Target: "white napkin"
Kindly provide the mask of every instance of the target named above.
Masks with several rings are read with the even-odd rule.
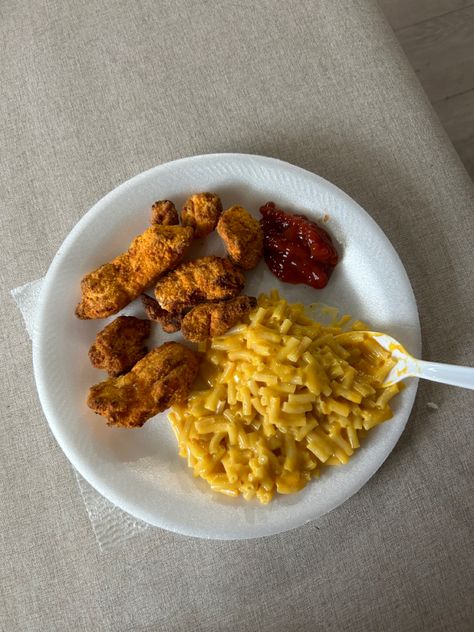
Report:
[[[101,549],[107,549],[123,542],[151,527],[147,524],[131,516],[111,503],[97,492],[74,470],[76,480],[90,520],[94,534]],[[22,314],[27,332],[30,338],[33,339],[33,326],[38,302],[43,282],[42,278],[11,290],[11,294]]]

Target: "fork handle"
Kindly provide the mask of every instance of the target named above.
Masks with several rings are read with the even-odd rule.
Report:
[[[433,362],[418,360],[417,363],[418,367],[417,376],[432,381],[457,386],[474,390],[474,367],[469,367]]]

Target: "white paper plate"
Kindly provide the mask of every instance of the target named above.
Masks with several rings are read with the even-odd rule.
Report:
[[[396,336],[414,355],[420,354],[420,329],[415,299],[403,265],[385,235],[364,210],[338,188],[314,174],[275,159],[244,154],[217,154],[191,157],[158,166],[125,182],[98,202],[71,231],[52,262],[43,287],[34,337],[34,365],[36,382],[42,406],[53,433],[69,460],[86,480],[113,503],[146,522],[187,535],[220,539],[250,538],[282,532],[310,521],[337,507],[362,487],[390,454],[406,424],[418,386],[414,379],[396,400],[394,419],[373,430],[347,466],[327,468],[319,480],[312,481],[300,494],[278,497],[266,507],[213,493],[204,481],[194,479],[184,460],[178,457],[176,441],[164,413],[147,422],[141,430],[108,428],[102,418],[89,411],[85,402],[89,386],[105,378],[105,374],[91,367],[87,352],[96,334],[108,321],[79,321],[73,313],[80,296],[80,277],[125,250],[133,237],[147,227],[151,204],[158,199],[172,199],[179,208],[190,193],[198,191],[215,191],[221,196],[224,207],[240,203],[258,216],[258,208],[270,199],[282,207],[320,220],[327,213],[330,217],[327,228],[342,246],[342,259],[326,288],[322,291],[280,283],[262,263],[247,276],[246,293],[255,295],[275,287],[291,301],[327,303],[368,322],[372,328]],[[215,234],[192,251],[190,258],[203,253],[225,254]],[[138,300],[123,312],[130,314],[143,314]],[[154,327],[155,344],[171,338]]]

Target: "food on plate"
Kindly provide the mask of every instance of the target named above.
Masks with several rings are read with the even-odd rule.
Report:
[[[340,257],[328,232],[304,216],[286,213],[270,201],[259,209],[263,218],[259,222],[244,208],[235,204],[223,213],[220,199],[215,193],[197,193],[188,198],[181,212],[182,227],[174,203],[166,199],[153,203],[150,227],[134,239],[128,250],[84,277],[81,283],[82,299],[75,312],[80,319],[104,318],[116,313],[140,295],[148,320],[122,315],[98,333],[88,353],[93,366],[107,371],[110,377],[89,389],[87,405],[106,419],[108,425],[130,428],[141,427],[149,418],[171,407],[168,417],[178,440],[179,454],[186,458],[196,477],[204,478],[213,490],[266,504],[276,495],[300,492],[312,478],[319,477],[325,465],[346,464],[368,430],[392,417],[389,401],[403,388],[403,384],[383,384],[394,363],[389,352],[364,330],[366,326],[358,321],[348,328],[349,316],[325,325],[311,318],[302,304],[290,304],[275,291],[256,298],[239,295],[245,284],[244,270],[254,269],[263,256],[272,273],[285,282],[306,284],[317,289],[325,286]],[[216,228],[230,257],[208,256],[181,262],[193,239],[206,236]],[[144,343],[150,332],[151,321],[158,322],[166,333],[181,332],[185,339],[197,343],[200,355],[173,341],[147,352]],[[142,292],[154,284],[156,300]]]
[[[194,238],[200,238],[205,237],[213,231],[217,224],[219,217],[222,212],[222,204],[219,196],[214,193],[203,192],[194,194],[186,200],[181,213],[182,226],[191,226],[194,230]]]
[[[155,295],[160,307],[169,312],[179,313],[191,308],[203,302],[225,300],[233,298],[241,292],[245,283],[245,278],[242,272],[228,260],[220,257],[212,256],[208,256],[180,264],[176,269],[159,279],[155,289]]]
[[[89,357],[93,366],[106,371],[111,376],[118,376],[130,370],[148,352],[144,342],[150,334],[150,322],[131,316],[120,316],[98,333],[89,351]]]
[[[181,322],[183,317],[183,313],[175,313],[169,312],[161,308],[157,301],[145,294],[142,295],[142,302],[148,318],[152,321],[158,322],[166,333],[174,333],[180,330],[181,326]]]
[[[200,342],[212,337],[222,335],[237,323],[256,306],[257,302],[254,297],[243,296],[239,296],[228,301],[221,301],[214,303],[206,303],[196,306],[183,317],[181,325],[181,331],[183,336],[188,340],[194,342]]]
[[[76,309],[76,315],[82,319],[106,318],[116,313],[136,298],[149,286],[155,284],[160,276],[177,265],[192,242],[193,230],[187,227],[152,225],[133,240],[127,252],[120,255],[111,262],[103,265],[86,275],[81,282],[82,299]]]
[[[325,287],[334,268],[338,264],[339,257],[328,232],[304,216],[287,213],[277,208],[273,202],[269,202],[260,208],[262,216],[260,222],[264,236],[263,256],[271,272],[283,281],[296,284],[303,283],[317,289]]]
[[[233,262],[246,270],[256,267],[262,257],[263,247],[263,233],[258,221],[243,207],[236,205],[225,211],[221,216],[217,225],[217,231],[224,242],[230,258]]]
[[[127,427],[127,428],[140,427],[151,417],[175,404],[185,400],[198,371],[199,361],[197,355],[185,346],[175,342],[169,342],[153,349],[134,366],[131,371],[119,377],[110,378],[89,388],[87,404],[92,410],[106,418],[108,425]]]
[[[388,401],[401,390],[401,385],[383,386],[384,380],[394,364],[390,354],[362,330],[367,326],[357,321],[348,332],[342,328],[351,317],[345,317],[328,327],[309,318],[303,305],[289,304],[274,291],[269,296],[261,295],[256,308],[238,325],[226,334],[200,344],[204,354],[199,380],[186,402],[173,406],[169,418],[178,440],[179,454],[187,460],[195,475],[207,481],[212,489],[231,496],[242,494],[247,501],[255,497],[262,503],[268,503],[276,493],[287,494],[300,491],[312,478],[320,475],[323,465],[346,464],[367,431],[393,416]]]
[[[151,224],[166,225],[179,225],[179,219],[177,211],[173,202],[166,200],[160,200],[162,201],[157,201],[152,205],[152,209],[150,221]]]

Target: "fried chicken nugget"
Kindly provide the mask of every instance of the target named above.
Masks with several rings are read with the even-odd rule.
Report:
[[[151,320],[159,323],[164,331],[168,333],[173,333],[180,330],[183,313],[176,313],[168,312],[160,307],[157,301],[144,293],[141,298],[147,317]]]
[[[258,304],[254,297],[243,296],[239,296],[231,300],[214,303],[206,303],[195,307],[185,315],[182,321],[181,331],[184,337],[190,341],[195,342],[200,342],[210,337],[222,335],[241,320],[248,313]]]
[[[151,417],[175,404],[185,400],[197,373],[199,364],[198,356],[188,348],[175,342],[168,342],[152,350],[134,366],[131,371],[120,377],[110,378],[90,388],[87,401],[88,406],[95,412],[105,417],[108,425],[131,428],[140,427]]]
[[[152,225],[133,240],[127,252],[120,255],[111,262],[103,265],[85,276],[81,282],[82,299],[76,309],[76,315],[81,319],[90,319],[105,318],[116,313],[140,295],[145,288],[155,283],[160,276],[177,265],[192,241],[193,230],[188,227]]]
[[[89,355],[92,365],[96,368],[105,370],[111,376],[118,376],[130,370],[148,352],[143,343],[150,333],[151,325],[150,321],[128,316],[120,316],[97,334],[95,341],[89,350]]]
[[[152,206],[150,224],[167,225],[178,225],[179,221],[178,214],[174,204],[168,200],[164,200],[160,201],[156,201]]]
[[[173,271],[169,273],[159,280],[155,289],[155,297],[162,308],[169,312],[177,313],[182,312],[203,302],[231,299],[240,293],[245,283],[245,278],[242,272],[226,259],[214,256],[207,256],[193,261],[182,263]]]
[[[233,206],[222,214],[217,225],[217,231],[224,242],[229,255],[232,261],[246,270],[250,270],[256,266],[262,257],[263,251],[263,233],[259,223],[246,209],[240,206]]]
[[[190,226],[195,229],[194,238],[201,238],[211,233],[216,227],[219,217],[222,212],[222,204],[220,198],[214,193],[205,193],[194,194],[186,201],[181,212],[181,220],[183,226]]]

